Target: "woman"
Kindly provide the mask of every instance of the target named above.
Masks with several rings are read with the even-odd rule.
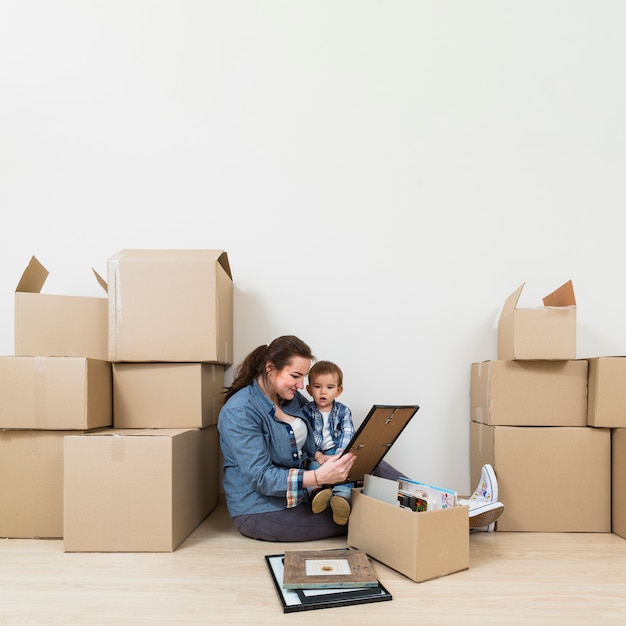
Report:
[[[353,454],[339,455],[315,470],[308,470],[307,466],[315,451],[314,437],[311,426],[301,410],[308,400],[300,393],[314,357],[308,345],[295,336],[282,336],[250,353],[236,370],[234,381],[225,394],[225,403],[220,413],[218,425],[224,461],[223,485],[230,515],[237,529],[245,536],[270,541],[306,541],[346,534],[346,526],[335,525],[330,511],[314,515],[308,502],[308,487],[345,482],[355,459]]]

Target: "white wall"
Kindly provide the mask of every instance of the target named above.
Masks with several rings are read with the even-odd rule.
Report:
[[[143,1],[0,0],[0,355],[13,353],[13,292],[26,263],[34,253],[51,272],[44,292],[99,295],[90,267],[106,276],[106,259],[123,248],[222,248],[228,251],[235,282],[235,358],[283,333],[299,334],[319,357],[335,360],[345,369],[345,396],[358,422],[373,403],[419,403],[422,408],[390,452],[388,459],[412,476],[467,492],[470,488],[468,442],[470,363],[496,358],[496,322],[504,298],[525,281],[521,306],[539,306],[541,297],[572,278],[578,302],[578,357],[626,353],[623,222],[626,124],[624,74],[626,5],[620,1],[442,1],[315,0]]]

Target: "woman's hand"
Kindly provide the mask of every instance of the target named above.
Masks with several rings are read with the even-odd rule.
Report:
[[[335,484],[349,481],[348,476],[357,457],[352,453],[345,453],[347,454],[329,456],[324,464],[316,470],[317,475],[317,479],[320,484]]]

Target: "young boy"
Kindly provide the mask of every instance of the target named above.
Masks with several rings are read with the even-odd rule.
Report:
[[[315,469],[325,462],[330,456],[340,453],[350,441],[355,432],[350,409],[335,399],[343,392],[343,375],[340,367],[329,361],[317,361],[310,370],[308,376],[307,392],[314,399],[302,408],[314,429],[316,446],[315,461],[310,464],[309,469]],[[316,514],[326,510],[329,503],[333,512],[333,521],[339,525],[346,525],[351,511],[350,500],[351,490],[355,483],[346,483],[328,488],[317,489],[311,492],[312,512]]]

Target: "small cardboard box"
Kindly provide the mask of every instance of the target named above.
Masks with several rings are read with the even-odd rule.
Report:
[[[86,430],[112,425],[112,379],[111,364],[106,361],[77,357],[29,357],[7,356],[0,358],[0,429]]]
[[[15,298],[14,343],[16,356],[79,356],[108,361],[108,298],[44,294],[40,293],[49,273],[43,265],[33,256],[22,276],[16,289]],[[106,290],[106,285],[102,278],[94,271],[98,283]]]
[[[598,357],[588,359],[589,368],[588,383],[588,407],[587,422],[589,426],[599,427],[622,428],[626,427],[626,357]]]
[[[233,284],[227,254],[221,250],[124,250],[108,259],[109,331],[109,362],[213,362],[231,365],[233,358]]]
[[[77,431],[0,430],[0,538],[61,538],[63,534],[63,455],[64,437]]]
[[[612,431],[612,532],[626,539],[626,429],[618,428]]]
[[[347,542],[349,546],[365,551],[368,555],[401,573],[416,582],[421,582],[444,576],[469,568],[469,508],[462,506],[428,512],[416,513],[363,494],[359,488],[352,491],[352,510],[349,521]]]
[[[567,361],[488,361],[472,364],[470,394],[471,420],[491,425],[550,426],[587,426],[587,360],[572,360]]]
[[[532,308],[517,308],[517,304],[525,283],[524,283],[506,299],[499,318],[498,327],[498,360],[569,360],[576,359],[576,303],[572,281],[568,281],[543,299],[544,307]]]
[[[65,552],[173,552],[217,504],[218,444],[217,426],[203,429],[107,430],[81,436],[68,436],[65,440],[64,481],[64,548]]]
[[[497,522],[497,531],[564,532],[611,532],[611,434],[609,429],[581,427],[527,427],[493,426],[470,422],[470,463],[472,484],[478,484],[482,465],[489,463],[494,467],[498,483],[498,498],[505,506],[504,512]]]
[[[224,366],[220,364],[196,363],[114,363],[113,368],[113,422],[115,428],[200,428],[217,424],[218,415],[222,405],[224,390]]]

